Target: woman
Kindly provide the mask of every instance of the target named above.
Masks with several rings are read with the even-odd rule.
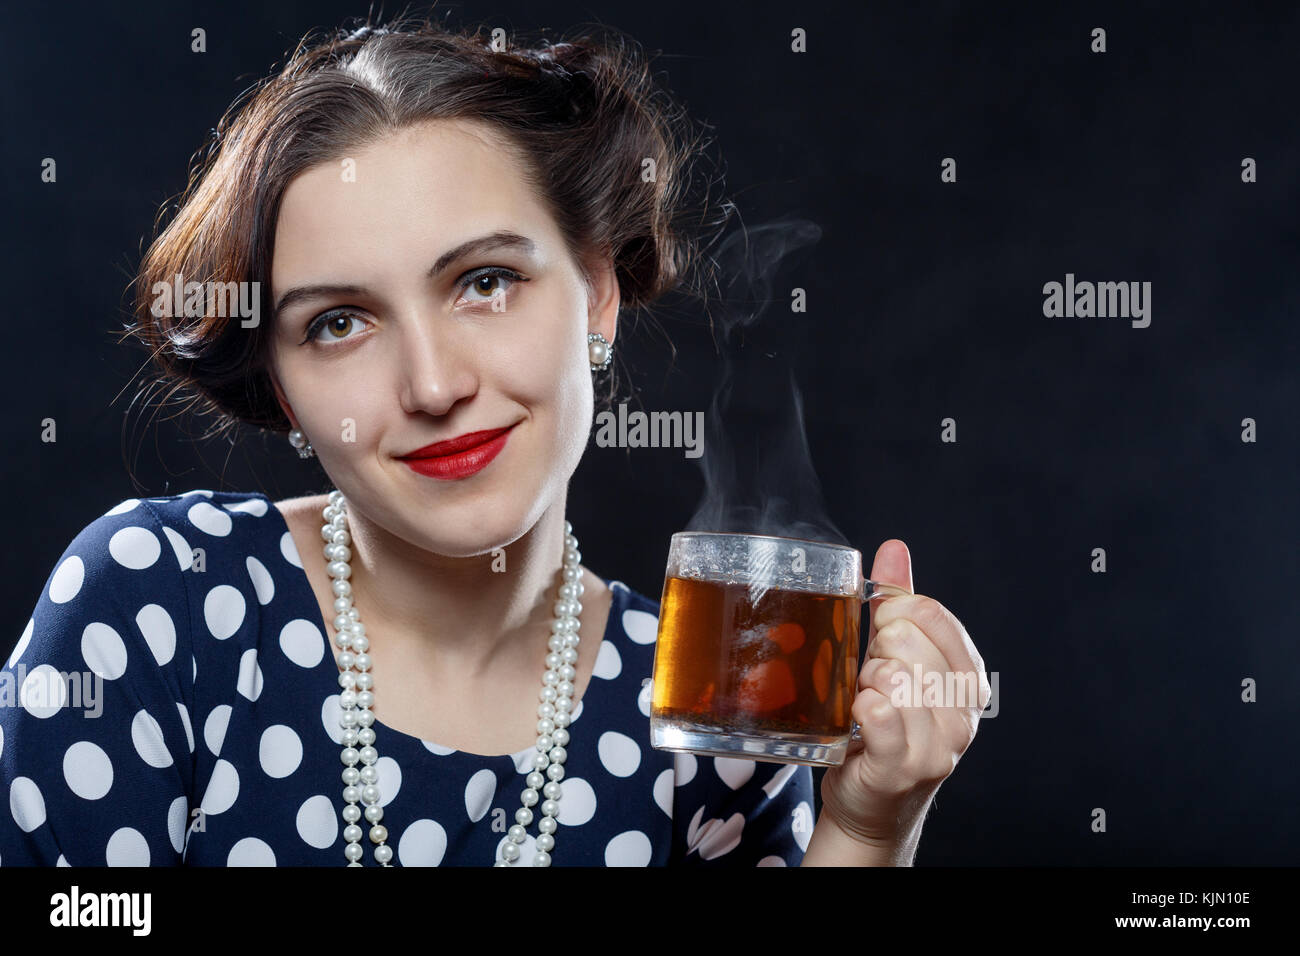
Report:
[[[300,51],[218,126],[216,149],[141,265],[134,332],[177,386],[192,388],[220,419],[285,432],[302,457],[316,456],[336,491],[272,504],[264,495],[206,492],[123,502],[89,525],[57,564],[7,668],[23,690],[21,706],[0,708],[0,763],[11,812],[0,812],[0,862],[57,865],[809,865],[910,863],[927,803],[973,736],[977,710],[896,709],[887,698],[891,674],[913,660],[946,670],[984,670],[960,624],[929,598],[897,598],[877,606],[872,651],[863,679],[854,712],[871,743],[825,777],[823,813],[813,827],[809,768],[669,754],[649,748],[646,723],[657,604],[585,568],[565,515],[566,490],[592,426],[595,377],[610,363],[620,307],[640,307],[682,282],[697,260],[684,232],[686,167],[693,155],[632,49],[587,38],[530,52],[504,51],[426,24],[362,30]],[[874,570],[911,586],[906,551],[883,547]]]

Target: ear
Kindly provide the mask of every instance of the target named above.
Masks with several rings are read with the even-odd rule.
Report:
[[[268,376],[271,382],[276,399],[285,415],[289,420],[293,428],[299,428],[299,424],[294,416],[290,406],[282,388],[274,371],[268,368]]]
[[[609,343],[614,344],[617,332],[617,320],[620,303],[620,294],[613,260],[601,259],[590,264],[591,286],[589,293],[589,312],[588,331],[601,333]]]

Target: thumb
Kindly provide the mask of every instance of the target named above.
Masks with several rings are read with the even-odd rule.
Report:
[[[899,539],[889,539],[880,545],[876,553],[869,578],[878,583],[899,585],[914,593],[910,552],[905,543]],[[876,609],[882,599],[870,602],[870,618],[867,641],[869,644],[876,634],[875,619]]]

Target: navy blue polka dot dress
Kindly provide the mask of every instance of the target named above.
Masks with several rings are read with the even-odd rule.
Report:
[[[263,494],[198,492],[121,502],[78,534],[55,566],[0,679],[0,865],[91,866],[345,866],[338,672],[318,604],[282,515]],[[657,625],[658,603],[612,580],[613,602],[591,681],[574,708],[552,866],[792,866],[801,863],[813,826],[813,782],[810,767],[674,754],[649,747],[649,687]],[[515,816],[534,748],[500,756],[475,756],[376,723],[379,786],[394,866],[491,866]],[[519,860],[531,862],[537,830],[533,821]],[[367,837],[364,865],[375,865]]]

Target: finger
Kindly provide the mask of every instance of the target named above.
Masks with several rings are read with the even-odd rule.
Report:
[[[876,762],[897,757],[906,753],[907,746],[903,717],[890,702],[887,695],[874,688],[870,688],[858,694],[851,708],[852,716],[860,726],[864,753],[870,762]]]
[[[905,749],[913,760],[922,758],[934,745],[935,717],[924,703],[923,684],[918,684],[911,663],[896,659],[875,658],[869,661],[868,685],[864,693],[873,691],[885,696],[903,721]]]
[[[904,662],[910,666],[914,663],[922,665],[922,674],[929,671],[947,672],[950,667],[945,657],[926,633],[908,618],[895,618],[881,627],[866,649],[868,660],[875,658],[893,658]]]
[[[915,590],[912,584],[912,573],[910,553],[905,543],[898,539],[889,539],[880,545],[875,555],[870,575],[872,581],[902,586],[911,591]],[[868,616],[868,643],[874,636],[878,625],[875,619],[880,607],[891,599],[883,599],[868,602],[870,612]]]
[[[875,609],[874,622],[877,632],[896,619],[905,618],[916,624],[942,654],[950,670],[978,675],[984,671],[984,662],[968,633],[959,620],[938,601],[923,595],[893,597],[884,601]]]

